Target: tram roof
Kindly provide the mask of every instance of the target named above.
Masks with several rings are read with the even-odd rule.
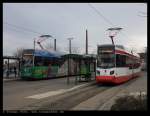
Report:
[[[96,54],[86,54],[82,55],[83,57],[84,58],[96,58]]]
[[[125,49],[123,45],[119,45],[107,44],[101,44],[103,45],[98,45],[98,47],[113,47],[113,46],[123,49]]]
[[[64,58],[69,58],[67,57],[74,58],[81,58],[83,56],[79,54],[65,54],[61,56]]]
[[[31,54],[33,54],[33,52],[35,56],[40,56],[38,57],[42,56],[40,57],[54,58],[61,58],[61,56],[65,54],[65,53],[54,51],[40,50],[35,50],[34,52],[34,49],[26,49],[25,48],[24,53]]]
[[[84,55],[86,54],[80,55],[82,54],[64,54],[66,55],[62,55],[62,57],[67,58],[68,58],[68,56],[71,58],[95,58],[97,57],[92,54]]]
[[[136,52],[131,53],[131,51],[127,50],[123,45],[119,45],[107,44],[101,44],[103,45],[98,45],[98,47],[113,47],[114,46],[120,49],[124,50],[128,53],[134,55],[132,56],[140,57],[139,54],[135,53]]]

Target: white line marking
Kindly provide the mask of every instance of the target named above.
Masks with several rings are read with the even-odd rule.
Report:
[[[90,83],[86,83],[86,84],[79,85],[71,88],[69,89],[60,89],[55,91],[51,91],[44,93],[34,95],[26,97],[25,98],[39,99],[40,99],[52,96],[61,94],[67,92],[74,90],[78,88],[89,84]]]

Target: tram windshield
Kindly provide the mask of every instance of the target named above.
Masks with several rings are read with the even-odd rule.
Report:
[[[33,62],[33,58],[32,55],[25,55],[23,56],[22,65],[26,67],[31,67],[33,65],[32,60]]]
[[[26,67],[30,67],[33,66],[33,50],[31,49],[25,49],[24,51],[23,49],[22,56],[22,61],[21,65]]]
[[[111,68],[115,66],[115,55],[113,54],[108,53],[104,53],[99,55],[98,56],[97,66],[103,68]]]
[[[103,49],[105,48],[99,48],[98,51],[97,66],[97,67],[106,68],[110,68],[115,67],[115,55],[112,48],[106,49],[108,48]]]
[[[27,49],[23,51],[22,56],[22,66],[26,67],[39,66],[48,66],[49,64],[54,65],[61,65],[59,64],[63,61],[60,60],[60,54],[52,53],[51,53],[47,51],[36,50],[35,53],[34,57],[33,54],[34,50],[32,49]],[[33,64],[33,60],[34,58],[34,62]]]

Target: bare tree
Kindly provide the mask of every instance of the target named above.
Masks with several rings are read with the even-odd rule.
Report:
[[[97,49],[93,49],[92,52],[92,54],[97,54]]]
[[[79,47],[75,46],[71,46],[71,53],[74,54],[80,54],[81,52]],[[65,47],[67,48],[64,48],[65,51],[69,53],[69,46]]]
[[[137,53],[137,48],[134,47],[130,47],[132,48],[130,49],[132,53]]]
[[[13,56],[17,57],[21,57],[22,55],[22,51],[23,53],[24,48],[17,48],[17,49],[13,54]]]
[[[73,46],[72,49],[72,53],[77,54],[81,53],[80,52],[80,48],[75,46]]]

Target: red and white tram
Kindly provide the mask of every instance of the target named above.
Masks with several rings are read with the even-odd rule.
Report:
[[[123,46],[119,45],[108,44],[106,45],[98,45],[97,54],[97,60],[96,77],[96,82],[99,83],[110,83],[119,84],[127,81],[135,77],[140,76],[141,70],[141,62],[140,58],[138,54],[129,52],[126,50],[125,50]]]

